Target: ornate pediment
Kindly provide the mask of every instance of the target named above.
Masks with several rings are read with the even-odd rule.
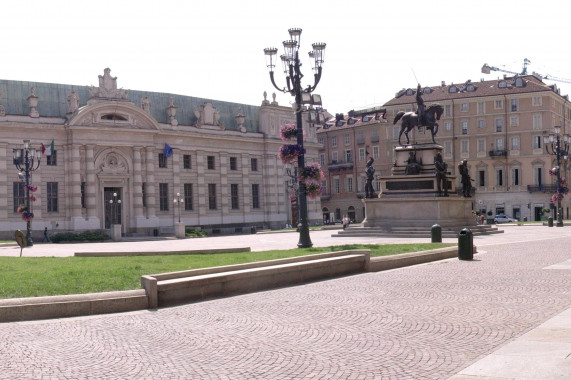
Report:
[[[104,157],[103,161],[99,166],[99,174],[108,175],[121,175],[128,174],[128,168],[127,164],[123,158],[123,157],[113,152],[111,152]]]
[[[89,90],[91,97],[88,101],[88,104],[92,104],[104,100],[127,100],[127,90],[117,89],[117,77],[111,77],[109,68],[105,68],[103,76],[99,75],[99,87],[90,86]]]
[[[96,104],[90,105],[80,108],[78,112],[72,117],[69,123],[70,126],[77,126],[94,127],[110,129],[115,128],[144,129],[156,130],[160,129],[158,122],[146,111],[129,102],[101,102]]]
[[[211,103],[207,102],[199,107],[195,108],[194,113],[198,120],[194,125],[200,128],[202,127],[220,129],[224,129],[223,125],[220,121],[220,116],[219,112]]]

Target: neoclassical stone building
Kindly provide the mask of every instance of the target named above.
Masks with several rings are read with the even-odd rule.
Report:
[[[13,150],[23,149],[23,140],[29,140],[34,149],[55,142],[53,155],[42,157],[39,169],[33,172],[31,183],[38,185],[37,199],[32,205],[34,238],[39,239],[45,226],[50,232],[107,229],[112,225],[120,222],[123,235],[152,235],[157,233],[172,233],[174,223],[179,220],[189,227],[198,227],[214,232],[247,232],[250,227],[277,228],[291,222],[292,214],[283,164],[277,158],[276,153],[282,142],[279,137],[280,125],[295,120],[292,109],[267,100],[265,95],[261,106],[246,105],[177,95],[120,89],[109,69],[105,69],[96,86],[80,86],[0,80],[0,186],[5,189],[0,195],[0,234],[5,238],[12,237],[16,229],[25,230],[25,223],[17,212],[18,205],[24,203],[23,183],[13,162]],[[308,162],[317,161],[317,143],[315,130],[305,125]],[[308,202],[309,221],[321,220],[320,201]]]

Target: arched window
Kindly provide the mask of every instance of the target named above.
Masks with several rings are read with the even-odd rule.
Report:
[[[106,114],[102,116],[101,115],[101,120],[122,121],[129,121],[124,116],[116,114]]]
[[[506,88],[507,86],[507,82],[503,80],[499,82],[498,87],[501,88]]]

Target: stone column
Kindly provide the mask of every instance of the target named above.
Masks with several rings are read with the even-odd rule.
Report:
[[[8,219],[8,195],[12,193],[12,189],[13,187],[12,182],[16,182],[15,180],[11,181],[7,180],[10,178],[17,178],[17,170],[12,161],[8,162],[6,157],[12,157],[12,151],[7,152],[7,144],[3,143],[0,146],[0,173],[2,173],[0,176],[0,187],[7,190],[0,192],[0,220],[7,221]],[[11,167],[8,166],[9,163]]]
[[[144,218],[143,208],[142,177],[142,164],[141,147],[134,147],[133,150],[133,194],[134,214],[136,221],[136,226],[139,226],[138,220]]]
[[[155,148],[151,146],[146,147],[146,192],[147,218],[156,218],[155,212],[156,204],[156,186],[154,176],[154,167],[155,163],[158,159],[155,154]]]
[[[97,194],[99,194],[98,188],[99,188],[95,174],[95,159],[93,151],[94,149],[94,145],[87,145],[85,148],[85,164],[87,171],[87,180],[85,184],[85,201],[87,209],[87,220],[91,228],[97,229],[102,227],[100,223],[99,218],[97,215]]]
[[[79,147],[78,145],[71,145],[71,169],[72,173],[71,178],[71,215],[74,226],[76,222],[75,219],[82,219],[81,210],[81,169],[80,165],[81,163]]]

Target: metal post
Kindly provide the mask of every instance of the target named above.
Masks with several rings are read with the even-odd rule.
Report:
[[[29,190],[30,178],[30,168],[29,153],[29,149],[25,149],[25,187],[26,207],[27,211],[31,213],[30,204]],[[27,246],[33,246],[33,240],[31,234],[31,220],[28,220],[26,224],[26,234]]]
[[[562,154],[560,142],[560,138],[559,133],[556,137],[556,157],[558,170],[557,171],[557,190],[558,192],[561,186],[561,174],[560,159]],[[564,226],[562,218],[561,207],[561,200],[562,199],[558,198],[557,207],[557,222],[556,226],[558,227],[562,227]]]

